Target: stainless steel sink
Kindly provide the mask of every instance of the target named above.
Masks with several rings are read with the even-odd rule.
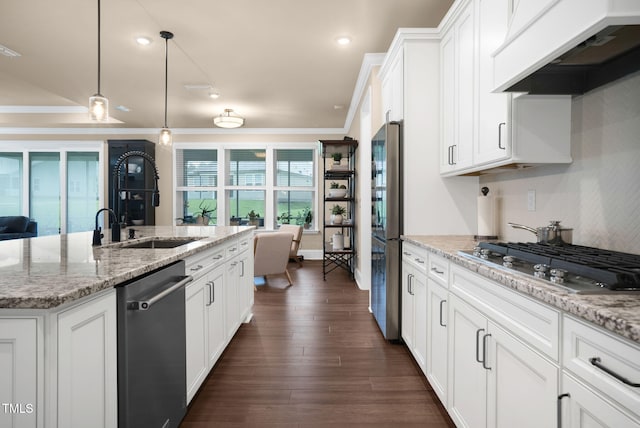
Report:
[[[198,240],[198,238],[155,238],[147,240],[125,243],[117,246],[120,248],[133,249],[139,248],[142,249],[167,249],[174,248],[191,243]]]

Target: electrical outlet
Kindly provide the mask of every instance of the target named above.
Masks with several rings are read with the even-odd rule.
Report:
[[[534,190],[528,190],[527,197],[527,210],[530,211],[536,211],[536,191]]]

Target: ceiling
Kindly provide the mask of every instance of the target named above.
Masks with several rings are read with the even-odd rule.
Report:
[[[386,53],[398,27],[437,27],[453,0],[237,0],[233,1],[205,0],[102,0],[102,42],[101,93],[109,99],[111,120],[102,126],[125,128],[160,128],[164,120],[165,41],[158,35],[161,30],[172,31],[175,36],[169,43],[168,108],[168,126],[172,128],[214,128],[212,118],[230,107],[246,119],[245,128],[343,128],[365,53]],[[55,127],[68,128],[93,126],[86,112],[89,97],[97,91],[97,0],[2,0],[0,7],[0,44],[20,54],[18,58],[0,55],[0,127]],[[140,47],[134,40],[137,36],[151,37],[152,44]],[[347,46],[337,45],[336,38],[349,35],[353,42]],[[215,100],[209,97],[209,92],[218,92],[221,96]],[[125,106],[129,112],[118,111],[116,106]]]

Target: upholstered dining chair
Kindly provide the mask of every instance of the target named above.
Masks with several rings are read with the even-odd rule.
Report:
[[[303,231],[303,227],[298,225],[283,224],[277,229],[281,232],[288,232],[293,234],[293,240],[291,244],[291,250],[290,248],[289,258],[294,260],[297,262],[298,266],[302,266],[302,257],[298,255],[298,252],[302,236]]]
[[[266,275],[282,274],[286,275],[289,285],[292,285],[292,280],[287,268],[291,246],[293,238],[293,234],[288,232],[277,232],[256,234],[254,238],[254,276],[258,277],[262,276],[266,279]]]

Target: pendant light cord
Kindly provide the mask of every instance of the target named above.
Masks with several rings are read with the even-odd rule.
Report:
[[[167,122],[168,88],[168,38],[165,38],[165,95],[164,118],[164,127],[167,128]]]
[[[97,93],[101,95],[101,89],[100,85],[101,79],[101,0],[98,0],[98,47],[97,51],[98,55],[98,71],[97,76],[98,80],[97,89]]]

